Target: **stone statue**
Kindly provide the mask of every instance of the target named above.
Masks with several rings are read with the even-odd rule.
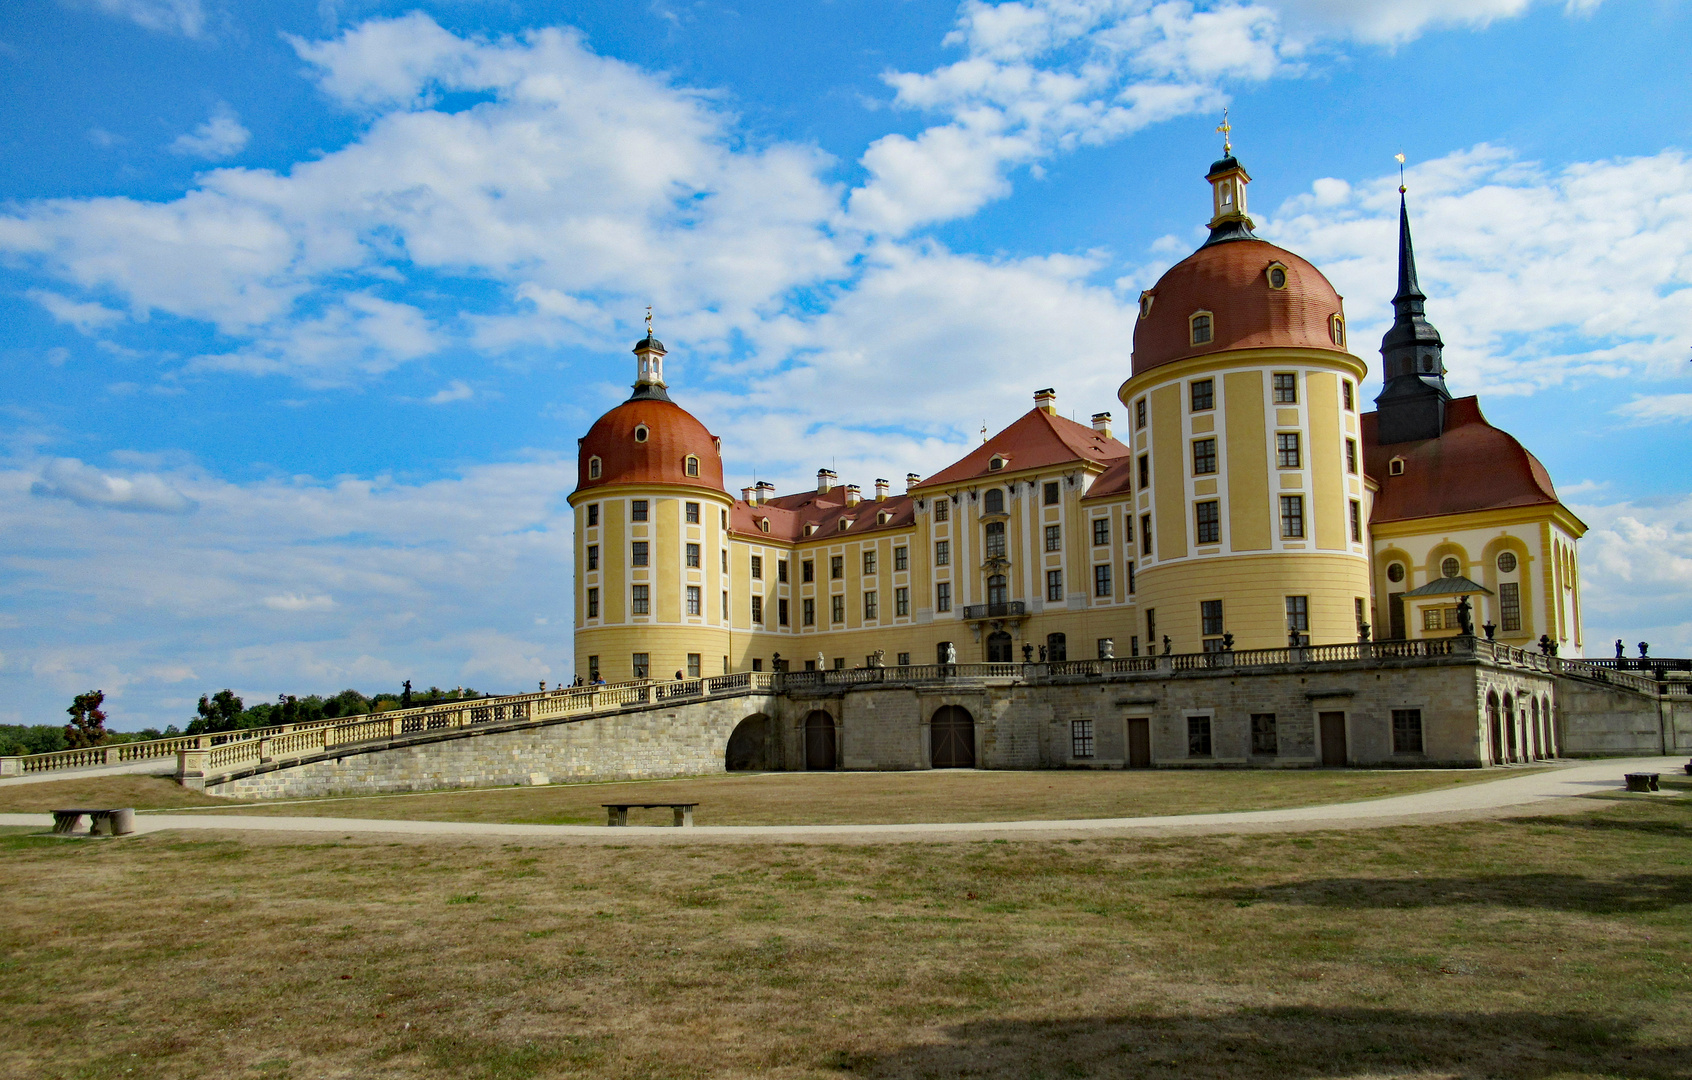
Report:
[[[1615,658],[1620,660],[1625,658],[1625,646],[1623,640],[1619,638],[1615,640]]]
[[[957,661],[957,654],[955,646],[952,642],[947,642],[945,646],[945,663],[949,665],[956,665]]]
[[[412,685],[410,680],[405,680],[403,685],[402,708],[410,708],[412,699]]]
[[[1551,655],[1552,647],[1552,642],[1548,635],[1542,634],[1538,642],[1538,646],[1542,654],[1547,656]]]
[[[1234,646],[1234,635],[1230,632],[1225,632],[1223,636],[1223,651],[1232,651]]]
[[[870,666],[874,668],[885,668],[885,650],[877,648],[872,655]]]
[[[1472,616],[1472,605],[1467,595],[1460,598],[1457,608],[1459,624],[1464,635],[1473,636],[1474,632],[1474,626]]]
[[[1041,645],[1038,650],[1039,654],[1039,659],[1041,663],[1047,662],[1048,651],[1046,645]]]
[[[1112,638],[1105,638],[1100,643],[1100,659],[1109,660],[1114,659],[1114,642]]]
[[[819,672],[824,670],[826,666],[824,654],[820,650],[816,657],[816,668]]]
[[[1173,650],[1173,645],[1171,637],[1167,634],[1162,636],[1163,651],[1163,655],[1171,655]]]

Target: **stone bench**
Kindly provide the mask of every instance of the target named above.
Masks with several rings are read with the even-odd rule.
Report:
[[[61,835],[74,834],[85,816],[90,819],[89,835],[121,836],[131,834],[135,831],[134,808],[115,808],[111,809],[61,809],[53,811],[54,821],[53,833]]]
[[[1630,792],[1652,792],[1660,790],[1659,785],[1659,773],[1632,773],[1624,774],[1626,790]]]
[[[649,809],[654,808],[670,808],[674,813],[674,827],[693,827],[693,812],[698,803],[630,803],[628,804],[602,804],[608,811],[608,826],[628,826],[628,811],[633,808]]]

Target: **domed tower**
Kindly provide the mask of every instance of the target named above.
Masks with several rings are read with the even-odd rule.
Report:
[[[1167,635],[1174,652],[1220,650],[1229,640],[1238,649],[1285,647],[1294,633],[1302,643],[1354,642],[1369,609],[1368,495],[1363,473],[1357,392],[1367,366],[1347,350],[1343,301],[1320,271],[1299,256],[1258,238],[1245,208],[1249,176],[1227,144],[1206,177],[1214,191],[1208,240],[1141,295],[1130,377],[1118,393],[1128,412],[1135,467],[1136,552],[1143,631],[1156,652]]]
[[[723,603],[730,499],[723,486],[720,443],[697,419],[670,399],[663,375],[665,347],[649,332],[634,348],[638,375],[630,398],[600,417],[578,444],[578,486],[568,499],[575,513],[575,668],[585,678],[603,677],[608,683],[643,678],[669,679],[679,671],[691,677],[720,673],[730,652]]]

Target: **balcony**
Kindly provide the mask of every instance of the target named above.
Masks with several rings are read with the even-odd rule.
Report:
[[[965,606],[962,610],[964,620],[975,620],[1017,618],[1025,617],[1027,614],[1025,602],[1016,601]]]

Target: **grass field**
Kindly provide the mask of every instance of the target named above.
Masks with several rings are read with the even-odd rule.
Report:
[[[235,803],[229,812],[348,817],[555,824],[603,824],[605,801],[698,801],[697,825],[943,822],[1111,817],[1215,812],[1319,805],[1487,782],[1528,770],[1345,770],[1053,771],[969,771],[739,774],[680,780],[611,784],[578,784],[304,801],[273,805],[250,802]],[[161,777],[115,777],[0,787],[0,812],[45,811],[64,806],[134,806],[142,809],[231,804],[186,790]],[[633,811],[630,822],[668,824],[669,811]]]
[[[915,845],[622,847],[457,841],[390,843],[162,833],[109,841],[0,836],[0,994],[6,1020],[0,1075],[55,1078],[344,1077],[368,1078],[687,1077],[1310,1077],[1688,1078],[1692,1069],[1692,798],[1615,795],[1576,815],[1328,833]]]

